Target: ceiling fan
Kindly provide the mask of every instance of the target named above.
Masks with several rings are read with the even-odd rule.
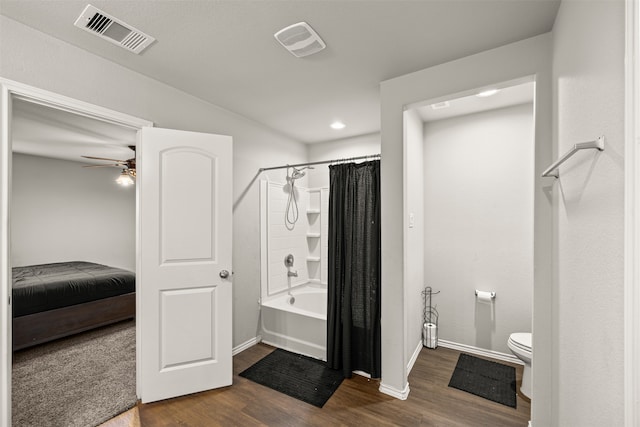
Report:
[[[113,162],[115,163],[100,165],[87,165],[82,167],[88,168],[107,167],[117,167],[122,168],[122,172],[116,180],[117,183],[126,186],[134,184],[136,176],[136,159],[135,157],[125,160],[107,158],[90,156],[81,156],[81,157],[94,160],[101,160]],[[131,150],[135,152],[135,146],[128,146]]]

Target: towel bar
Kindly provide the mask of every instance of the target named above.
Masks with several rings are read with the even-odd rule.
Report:
[[[558,167],[572,156],[577,152],[581,150],[588,149],[597,149],[600,151],[604,151],[604,136],[600,136],[597,140],[579,143],[576,143],[571,150],[570,150],[549,167],[542,173],[542,177],[547,177],[552,176],[559,179],[559,171],[557,171]]]

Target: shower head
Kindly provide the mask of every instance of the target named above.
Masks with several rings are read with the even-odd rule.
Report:
[[[298,179],[304,177],[306,174],[306,172],[300,170],[294,169],[294,170],[291,176],[291,179]]]
[[[307,173],[303,171],[306,169],[313,169],[313,167],[311,167],[307,166],[307,167],[300,168],[300,169],[293,167],[293,171],[291,174],[290,178],[291,180],[295,180],[304,177]]]

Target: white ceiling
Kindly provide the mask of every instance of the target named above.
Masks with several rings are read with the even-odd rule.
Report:
[[[0,13],[25,24],[217,105],[247,117],[302,142],[311,143],[376,132],[380,129],[379,85],[381,81],[551,31],[560,0],[435,0],[415,1],[394,0],[362,1],[318,0],[116,1],[90,1],[93,5],[156,38],[156,42],[140,55],[132,54],[72,25],[89,1],[14,1],[0,0]],[[280,46],[272,35],[279,29],[300,21],[307,21],[327,43],[327,48],[317,54],[303,58],[296,58]],[[339,131],[329,129],[329,123],[341,119],[348,127]]]

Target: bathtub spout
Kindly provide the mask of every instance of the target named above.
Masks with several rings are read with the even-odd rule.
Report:
[[[288,271],[287,273],[287,277],[298,277],[298,272],[296,271]]]

